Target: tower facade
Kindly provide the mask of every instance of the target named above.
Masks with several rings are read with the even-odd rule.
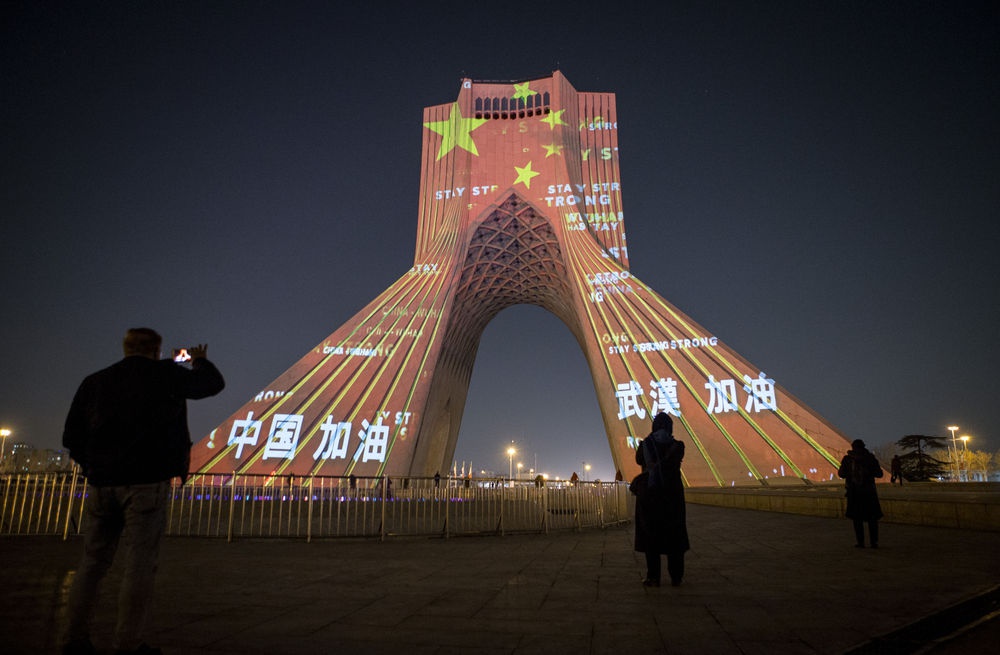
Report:
[[[258,473],[284,475],[426,476],[450,468],[480,338],[487,324],[505,307],[528,302],[552,312],[567,325],[586,357],[616,469],[628,479],[637,472],[633,449],[649,431],[651,417],[662,410],[673,416],[675,435],[688,443],[683,471],[687,484],[703,487],[753,484],[783,476],[825,481],[835,476],[840,454],[850,448],[845,438],[819,416],[630,273],[623,213],[614,94],[577,92],[557,70],[550,77],[513,83],[463,81],[456,102],[425,108],[416,253],[410,270],[197,444],[192,451],[192,468],[203,473]]]

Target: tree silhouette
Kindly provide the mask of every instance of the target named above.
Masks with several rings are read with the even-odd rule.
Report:
[[[905,479],[911,481],[926,481],[930,479],[940,477],[946,472],[947,463],[933,457],[925,451],[934,448],[947,448],[944,438],[925,435],[906,435],[895,443],[905,452],[900,457],[902,473]]]

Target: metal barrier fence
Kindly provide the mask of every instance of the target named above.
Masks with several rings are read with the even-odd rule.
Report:
[[[361,478],[236,475],[194,476],[181,486],[176,479],[172,488],[167,531],[168,535],[225,538],[305,538],[365,537],[383,539],[398,536],[444,536],[519,533],[546,533],[550,531],[602,527],[631,521],[635,502],[624,483],[523,483],[496,479],[414,478]],[[79,534],[85,519],[84,506],[88,496],[87,480],[74,472],[0,475],[0,535]]]

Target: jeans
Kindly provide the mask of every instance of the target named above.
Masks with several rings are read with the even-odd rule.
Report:
[[[118,612],[113,644],[114,648],[130,650],[139,647],[151,602],[160,544],[165,531],[170,481],[123,486],[92,487],[87,501],[83,556],[73,581],[68,600],[68,623],[65,638],[67,642],[89,639],[90,625],[95,609],[99,584],[108,572],[120,547],[121,553],[122,579],[118,597]]]

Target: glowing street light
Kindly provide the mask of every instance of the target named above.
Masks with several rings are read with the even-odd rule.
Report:
[[[523,466],[523,462],[518,462],[517,465],[518,474],[518,478],[516,479],[520,480]]]
[[[584,477],[585,481],[590,479],[589,478],[589,473],[591,469],[591,465],[586,463],[584,463],[584,467],[585,475]]]
[[[507,453],[509,458],[509,472],[508,479],[511,479],[513,475],[513,457],[516,453],[516,449],[512,445],[507,449]]]
[[[2,437],[2,446],[0,446],[0,461],[3,461],[5,458],[5,448],[6,438],[12,434],[11,430],[7,428],[0,428],[0,437]]]

